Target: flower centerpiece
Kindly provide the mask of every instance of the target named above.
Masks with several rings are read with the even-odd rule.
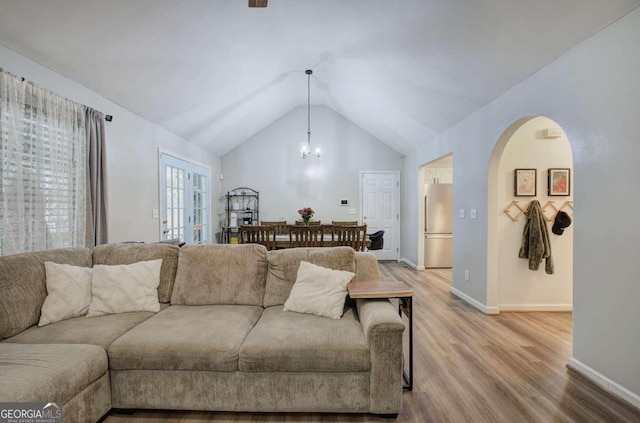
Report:
[[[304,207],[306,208],[299,209],[298,212],[302,218],[303,221],[305,226],[309,226],[309,222],[311,218],[315,213],[313,209],[309,207]]]

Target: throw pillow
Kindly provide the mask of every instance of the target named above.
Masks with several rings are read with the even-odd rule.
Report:
[[[351,272],[331,269],[315,265],[301,260],[297,273],[297,277],[290,294],[284,305],[284,310],[338,319],[342,318],[347,292],[347,285],[356,275]]]
[[[143,261],[127,265],[95,265],[93,269],[91,293],[92,297],[88,317],[127,312],[142,311],[159,312],[160,308],[157,289],[159,285],[162,259],[147,261]]]
[[[38,326],[43,326],[63,320],[87,314],[91,300],[91,291],[92,269],[88,267],[82,267],[65,264],[59,264],[51,262],[44,262],[45,270],[47,295],[41,309],[41,313]]]

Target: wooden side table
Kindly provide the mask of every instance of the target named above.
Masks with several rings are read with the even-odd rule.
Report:
[[[399,298],[399,311],[400,315],[405,314],[409,321],[409,367],[408,372],[403,368],[403,377],[404,381],[403,388],[405,390],[411,391],[413,387],[413,320],[412,305],[413,289],[403,282],[397,281],[384,282],[383,280],[378,282],[352,282],[348,284],[348,290],[349,296],[353,299],[362,298],[360,299],[371,298]]]

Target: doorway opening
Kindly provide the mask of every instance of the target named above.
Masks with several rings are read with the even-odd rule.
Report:
[[[453,265],[453,222],[454,218],[453,205],[453,154],[449,154],[438,159],[425,164],[420,167],[418,174],[419,199],[418,204],[418,258],[417,269],[451,269]]]
[[[542,116],[529,116],[516,121],[502,134],[495,147],[490,160],[488,176],[488,190],[487,309],[496,311],[571,311],[573,291],[573,232],[571,226],[565,227],[558,235],[552,229],[557,215],[561,210],[573,219],[573,161],[571,147],[565,133],[555,121]],[[541,263],[538,271],[529,270],[529,260],[518,257],[523,240],[523,233],[527,217],[523,212],[534,199],[540,203],[548,231],[554,267],[552,275],[545,272],[545,260]],[[531,177],[526,191],[521,189],[524,185],[518,183],[520,175],[525,174]],[[563,175],[564,190],[555,178],[558,174]]]

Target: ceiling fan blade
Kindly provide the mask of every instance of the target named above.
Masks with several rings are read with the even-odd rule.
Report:
[[[251,7],[267,7],[268,0],[248,0],[248,6]]]

